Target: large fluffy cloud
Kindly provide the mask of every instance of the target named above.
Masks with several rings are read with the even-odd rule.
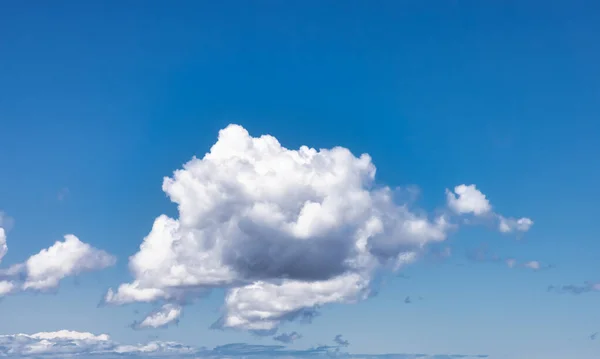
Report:
[[[105,302],[115,304],[162,301],[168,303],[184,303],[212,288],[227,288],[223,319],[218,322],[221,326],[252,330],[274,330],[281,321],[309,313],[314,308],[331,303],[348,303],[367,297],[374,270],[382,266],[394,268],[414,260],[427,243],[444,241],[451,226],[445,214],[433,218],[411,210],[407,204],[395,202],[391,188],[375,185],[375,167],[367,153],[356,157],[347,148],[315,149],[303,146],[296,150],[284,148],[273,136],[252,137],[242,126],[231,125],[219,132],[218,140],[202,158],[194,158],[163,181],[163,190],[178,207],[178,218],[159,215],[137,253],[130,257],[129,266],[134,280],[106,293]],[[481,212],[481,203],[472,200],[470,206],[456,205],[462,211]],[[157,311],[143,321],[154,322]],[[169,316],[159,316],[162,326]]]
[[[66,235],[63,241],[57,241],[51,246],[28,258],[25,262],[13,265],[9,268],[0,270],[0,296],[23,290],[46,291],[57,288],[61,280],[67,277],[90,271],[103,269],[114,264],[116,260],[113,256],[86,243],[82,242],[74,235]],[[6,253],[6,238],[5,233],[0,227],[0,253]]]

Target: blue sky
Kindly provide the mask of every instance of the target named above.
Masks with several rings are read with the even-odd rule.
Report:
[[[20,287],[0,298],[0,345],[15,345],[14,333],[27,333],[32,343],[41,340],[35,333],[65,330],[109,335],[111,345],[170,341],[207,348],[246,342],[246,345],[282,345],[272,337],[295,332],[302,336],[280,353],[271,346],[259,355],[467,354],[506,359],[598,358],[600,342],[589,338],[600,329],[597,313],[600,245],[597,239],[596,203],[600,200],[600,49],[597,40],[599,7],[593,1],[91,2],[61,1],[0,4],[0,228],[5,228],[8,251],[0,263],[0,278]],[[368,277],[369,296],[353,303],[324,302],[310,323],[277,316],[277,334],[258,336],[249,323],[215,329],[214,322],[234,316],[224,300],[238,280],[276,282],[277,277],[265,269],[242,268],[239,262],[230,278],[208,289],[206,277],[197,273],[191,276],[201,295],[186,287],[180,293],[161,282],[164,267],[152,275],[134,274],[128,259],[139,251],[156,218],[163,214],[197,229],[218,218],[238,218],[233,222],[271,233],[266,237],[293,240],[253,217],[237,222],[243,216],[234,204],[203,212],[195,207],[209,197],[194,197],[193,184],[226,183],[236,167],[216,166],[203,173],[203,156],[221,142],[234,147],[245,139],[271,134],[283,147],[295,151],[304,145],[315,149],[347,148],[353,153],[336,164],[369,176],[357,157],[366,152],[376,170],[373,184],[362,178],[343,182],[353,191],[363,188],[373,199],[382,194],[381,188],[397,189],[394,206],[367,204],[323,190],[349,206],[392,215],[391,222],[407,223],[406,209],[442,234],[416,237],[386,231],[368,241],[378,265],[346,272]],[[318,235],[299,268],[317,268],[311,275],[329,279],[339,233],[356,233],[361,222],[336,223],[334,240]],[[222,251],[238,259],[259,257],[293,280],[284,258],[268,257],[273,245],[248,235]],[[169,194],[202,215],[187,222],[163,190],[163,180],[197,155],[200,176],[176,183],[189,190]],[[259,181],[259,189],[246,195],[259,202],[295,207],[307,199],[293,191],[299,171],[282,174],[278,181],[290,181],[281,193]],[[146,287],[163,291],[163,296],[133,303],[105,303],[108,288],[146,280]],[[131,328],[166,303],[182,311],[177,323],[164,328]],[[72,334],[57,340],[56,347],[76,343],[84,356],[106,340]],[[452,205],[445,190],[476,184],[475,198],[465,196],[462,208]],[[528,230],[498,231],[502,218],[529,218],[535,223]],[[178,255],[171,264],[194,270],[215,258]],[[58,254],[27,259],[72,233],[79,241],[55,249]],[[402,250],[415,253],[416,260],[395,272],[393,260]],[[246,347],[229,347],[234,352],[193,352],[199,356],[247,355]],[[220,198],[237,198],[231,184],[221,186]],[[142,261],[132,266],[144,273],[155,261]],[[219,133],[233,123],[248,131]],[[263,156],[246,148],[238,149],[243,156]],[[39,284],[42,279],[59,278],[59,284]],[[436,219],[448,219],[449,227],[436,227]],[[343,346],[332,339],[341,334],[349,345]],[[492,207],[482,211],[481,193]],[[302,312],[314,314],[312,306],[302,306]],[[15,349],[9,355],[31,355]]]

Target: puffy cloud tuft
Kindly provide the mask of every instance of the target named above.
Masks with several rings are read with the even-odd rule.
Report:
[[[23,357],[47,355],[73,355],[98,351],[105,350],[111,347],[108,335],[94,335],[90,333],[85,333],[62,330],[57,332],[45,332],[28,335],[26,334],[4,335],[0,335],[0,356],[17,357]]]
[[[0,262],[2,261],[3,257],[7,254],[8,250],[6,239],[6,234],[4,229],[0,227]]]
[[[249,330],[266,331],[275,329],[279,322],[285,319],[291,319],[304,314],[304,309],[317,307],[330,303],[348,303],[366,298],[368,292],[369,278],[362,277],[358,274],[349,274],[336,277],[329,280],[311,282],[288,280],[284,280],[280,283],[257,282],[246,286],[232,289],[228,294],[225,300],[226,315],[221,324],[225,327],[239,328]]]
[[[534,222],[530,219],[525,217],[518,219],[510,218],[506,218],[499,215],[499,230],[504,233],[508,233],[516,231],[521,232],[526,232],[530,229]]]
[[[60,280],[68,276],[76,275],[84,272],[102,269],[114,265],[116,261],[114,257],[103,251],[95,248],[86,243],[81,242],[75,235],[66,235],[63,242],[58,241],[49,248],[41,250],[39,253],[32,256],[25,262],[26,280],[23,285],[23,289],[45,290],[57,287]]]
[[[54,332],[41,332],[34,334],[30,336],[31,338],[45,340],[79,340],[102,341],[107,341],[110,339],[108,335],[104,334],[97,335],[87,332],[81,332],[66,330],[62,330]]]
[[[490,213],[492,208],[488,200],[484,194],[477,189],[475,185],[468,185],[462,184],[455,187],[454,191],[446,190],[448,207],[459,214],[472,214],[479,216]]]
[[[153,341],[148,343],[135,345],[119,345],[110,351],[117,354],[136,354],[142,356],[155,356],[166,355],[170,356],[174,355],[179,357],[185,355],[190,355],[198,352],[198,350],[190,346],[183,345],[176,342],[169,342]]]
[[[157,341],[134,345],[122,345],[111,340],[109,336],[105,334],[96,335],[91,333],[64,330],[53,332],[45,332],[30,334],[0,335],[0,356],[17,358],[30,357],[49,357],[53,358],[76,357],[87,357],[92,356],[112,358],[126,354],[149,355],[155,356],[168,355],[182,355],[195,353],[199,350],[178,343]]]
[[[0,297],[1,297],[10,293],[15,289],[15,284],[11,281],[4,280],[0,281]]]
[[[119,286],[116,292],[111,289],[109,289],[104,299],[105,302],[119,305],[137,302],[152,302],[162,298],[168,299],[169,295],[163,290],[156,288],[141,288],[139,281],[135,281],[132,283],[126,283]]]
[[[492,207],[486,196],[473,185],[468,185],[462,184],[455,187],[453,191],[446,189],[447,205],[452,211],[460,215],[467,214],[472,214],[479,217],[493,218],[498,221],[498,230],[503,233],[517,232],[527,232],[533,226],[534,222],[529,218],[524,217],[519,219],[511,218],[507,218],[499,214],[492,211]]]
[[[102,269],[114,265],[116,261],[115,257],[86,243],[82,242],[74,235],[66,235],[63,242],[57,241],[51,246],[30,257],[23,263],[16,264],[6,269],[0,270],[0,276],[5,279],[0,281],[0,296],[23,290],[45,291],[57,288],[61,280],[66,277],[80,274],[85,272]]]
[[[151,313],[139,323],[135,323],[134,327],[139,329],[148,328],[159,328],[164,327],[172,323],[177,323],[179,318],[182,314],[182,310],[181,306],[173,304],[167,303],[161,307],[157,310]]]
[[[12,225],[13,219],[5,214],[4,212],[0,211],[0,263],[8,251],[6,232]],[[1,289],[0,294],[1,296]]]

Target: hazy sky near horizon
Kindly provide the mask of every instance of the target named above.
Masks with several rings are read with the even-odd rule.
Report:
[[[0,357],[278,357],[469,358],[528,359],[597,358],[600,353],[598,302],[600,291],[600,243],[595,203],[599,203],[600,103],[600,5],[591,1],[445,1],[172,2],[128,1],[3,2],[0,12]]]

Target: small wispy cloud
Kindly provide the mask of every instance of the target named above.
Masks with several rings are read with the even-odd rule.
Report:
[[[536,260],[532,260],[523,262],[519,262],[517,259],[510,257],[505,258],[495,254],[490,253],[488,249],[484,246],[478,248],[467,250],[466,257],[469,261],[479,263],[501,263],[505,264],[509,268],[513,268],[520,267],[536,271],[550,269],[554,267],[553,265],[546,265]]]
[[[69,188],[65,187],[64,187],[60,189],[57,194],[57,200],[59,201],[63,201],[69,196],[70,192]]]
[[[451,257],[452,255],[452,251],[450,247],[431,246],[429,250],[428,251],[428,256],[433,259],[438,261],[442,261],[447,259]]]
[[[547,287],[547,292],[553,292],[563,294],[570,294],[577,295],[590,292],[600,291],[600,283],[585,282],[583,285],[576,285],[572,284],[556,286],[555,285],[551,285]]]
[[[536,261],[530,261],[523,264],[523,266],[527,268],[535,270],[539,270],[541,267],[541,266],[540,262]]]
[[[146,329],[150,328],[154,329],[161,328],[165,328],[172,324],[178,324],[180,317],[182,313],[182,306],[170,303],[168,303],[153,311],[145,317],[142,321],[136,321],[130,326],[134,329]]]
[[[295,331],[288,333],[282,333],[278,335],[273,337],[273,340],[288,344],[302,338],[302,335],[298,333]]]
[[[0,212],[0,228],[2,228],[7,231],[8,231],[13,228],[14,223],[14,219],[6,214],[5,212],[1,211]]]
[[[494,211],[488,198],[473,184],[469,185],[462,184],[457,186],[452,190],[446,188],[447,204],[448,208],[458,214],[469,214],[482,219],[495,219],[498,230],[502,233],[520,232],[521,233],[527,232],[533,226],[534,222],[530,218],[524,217],[520,218],[506,217]]]
[[[497,263],[502,261],[502,258],[497,255],[490,253],[487,246],[483,245],[479,247],[467,250],[466,253],[466,257],[469,261],[474,262],[480,262],[485,263],[483,262]]]
[[[335,343],[341,346],[346,347],[350,344],[348,340],[343,339],[342,335],[340,334],[339,334],[335,336],[333,340]]]

